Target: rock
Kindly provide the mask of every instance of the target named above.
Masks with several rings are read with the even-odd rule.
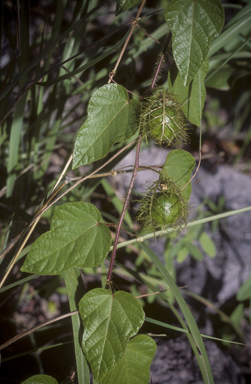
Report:
[[[150,383],[155,384],[203,384],[202,378],[198,364],[190,345],[185,335],[183,335],[175,339],[167,340],[159,339],[157,342],[157,351],[151,366],[151,379]],[[218,344],[206,339],[205,344],[215,384],[243,384],[240,374],[240,370],[231,357],[226,355],[217,345]]]
[[[218,230],[212,233],[210,229],[210,224],[206,225],[206,229],[216,245],[217,253],[215,259],[205,256],[203,261],[195,261],[192,257],[188,257],[182,264],[177,264],[178,285],[187,285],[189,289],[208,298],[216,303],[221,304],[237,293],[240,286],[250,276],[251,264],[250,242],[251,238],[251,212],[246,212],[219,220]],[[251,206],[251,181],[249,177],[236,171],[227,165],[214,166],[212,170],[206,168],[203,161],[201,167],[193,182],[193,192],[189,202],[192,206],[193,220],[196,220],[195,208],[207,198],[213,201],[216,205],[220,198],[224,198],[224,212]],[[158,165],[163,164],[169,151],[164,148],[154,146],[141,151],[140,165]],[[133,189],[138,193],[145,193],[146,185],[158,179],[158,174],[152,171],[139,171]],[[116,175],[117,187],[124,196],[126,193],[126,189],[130,182],[131,174]],[[134,164],[135,158],[135,151],[131,151],[118,166],[118,168]],[[163,250],[164,242],[163,238],[156,244],[153,239],[155,253],[163,260]]]

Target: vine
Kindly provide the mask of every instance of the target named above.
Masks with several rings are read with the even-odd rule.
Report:
[[[73,153],[49,196],[37,211],[32,220],[22,233],[19,248],[3,277],[0,286],[4,283],[43,214],[57,202],[80,184],[93,177],[100,177],[100,171],[108,167],[132,146],[136,146],[135,161],[128,190],[117,225],[113,244],[110,230],[111,224],[105,222],[99,210],[92,204],[85,201],[69,202],[56,207],[51,222],[50,231],[43,233],[33,244],[21,268],[22,272],[44,275],[56,275],[63,274],[65,281],[70,303],[73,327],[75,352],[80,358],[77,362],[78,381],[84,384],[82,372],[83,364],[89,364],[95,378],[101,384],[121,384],[121,371],[126,383],[136,382],[142,384],[149,384],[151,363],[156,351],[156,343],[152,337],[138,333],[145,320],[145,316],[142,306],[132,294],[114,289],[112,278],[120,234],[138,171],[145,168],[140,165],[139,158],[142,141],[154,140],[158,144],[173,148],[158,171],[149,165],[148,169],[158,173],[159,179],[149,186],[139,208],[138,219],[144,223],[145,229],[157,235],[174,231],[178,233],[186,227],[188,216],[188,203],[192,189],[191,182],[195,161],[192,155],[180,147],[188,142],[187,116],[177,95],[168,91],[165,87],[157,87],[156,82],[172,37],[172,53],[185,87],[188,87],[207,58],[213,28],[215,37],[221,32],[224,19],[222,7],[219,0],[210,0],[211,5],[216,6],[219,14],[216,22],[210,21],[209,31],[206,36],[207,46],[199,58],[199,65],[183,65],[184,60],[179,57],[183,53],[177,42],[179,32],[182,28],[173,18],[178,4],[174,0],[167,3],[165,17],[168,27],[168,34],[147,97],[135,97],[135,93],[128,91],[114,80],[133,33],[139,25],[146,0],[143,0],[135,17],[116,63],[108,78],[108,83],[96,89],[89,101],[87,111],[87,118],[79,130],[75,141]],[[186,323],[162,291],[163,296],[186,334],[197,359],[204,381],[213,384],[212,374],[207,355],[198,327],[176,284],[147,245],[140,242],[146,239],[139,234],[134,234],[138,243],[153,261],[172,291],[184,315]],[[82,290],[82,296],[76,299],[77,285],[80,274],[79,269],[100,266],[111,253],[106,282],[107,288],[95,288],[86,293]],[[71,162],[73,170],[104,159],[107,155],[108,159],[86,176],[77,178],[64,177]],[[117,0],[117,14],[132,8],[132,1],[123,1]],[[43,375],[38,375],[35,382],[51,384],[57,382],[53,378]],[[21,97],[35,83],[30,81],[20,92]],[[212,20],[212,8],[206,6],[205,15]],[[200,2],[193,2],[185,1],[190,7],[197,7]],[[73,384],[76,374],[74,369],[69,379]],[[3,348],[20,338],[17,337],[1,346]],[[185,51],[185,59],[189,61],[195,60]],[[22,382],[26,384],[33,382],[34,377]],[[7,115],[11,112],[16,102],[8,108]],[[84,327],[83,332],[80,323],[74,322],[77,317]],[[119,148],[114,155],[115,143]],[[50,72],[46,71],[37,81]],[[109,171],[115,176],[117,171]],[[154,42],[158,41],[147,34]],[[61,192],[63,187],[67,188],[65,192]],[[77,74],[74,69],[71,75]],[[133,6],[140,2],[134,1]],[[67,63],[68,59],[60,64]]]

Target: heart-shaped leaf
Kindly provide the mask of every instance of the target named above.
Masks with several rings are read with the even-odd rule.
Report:
[[[185,86],[188,85],[197,73],[208,54],[211,43],[220,33],[224,24],[224,11],[220,0],[198,0],[194,1],[188,0],[172,0],[167,7],[165,14],[165,19],[172,32],[173,40],[173,53],[176,64],[179,70]]]
[[[50,231],[40,236],[33,245],[21,269],[22,271],[32,273],[37,273],[41,275],[56,275],[74,266],[85,267],[91,267],[98,266],[105,258],[110,250],[111,240],[111,235],[109,230],[102,220],[100,213],[96,207],[91,204],[82,202],[76,203],[67,203],[56,209],[53,217]]]
[[[191,183],[187,184],[191,178],[191,174],[195,165],[195,161],[193,157],[189,152],[182,150],[174,150],[169,153],[167,157],[164,165],[160,174],[163,179],[168,178],[174,183],[175,183],[181,192],[182,195],[185,202],[188,202],[192,189]]]
[[[36,375],[29,378],[21,383],[22,384],[58,384],[58,383],[53,377],[46,375],[42,375]]]
[[[125,88],[119,85],[113,84],[107,84],[97,90],[92,96],[89,102],[88,109],[88,118],[78,132],[73,154],[73,169],[90,163],[105,157],[115,142],[122,142],[133,136],[137,131],[139,123],[140,105],[139,101],[135,99],[129,101],[129,97]]]
[[[115,366],[111,371],[109,371],[101,381],[100,384],[144,384],[148,384],[150,379],[150,366],[156,351],[156,344],[153,339],[148,336],[144,335],[138,335],[128,342],[124,356],[122,358]]]
[[[108,371],[112,369],[115,365],[122,357],[125,351],[128,340],[137,333],[144,321],[144,313],[142,307],[138,302],[131,294],[121,291],[114,294],[110,291],[102,288],[97,288],[87,293],[81,300],[79,304],[79,312],[84,325],[84,332],[82,342],[83,349],[90,364],[94,375],[97,380],[101,380]]]

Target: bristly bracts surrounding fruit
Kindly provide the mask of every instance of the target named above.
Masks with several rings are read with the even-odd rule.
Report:
[[[159,144],[164,144],[171,146],[180,145],[187,142],[188,138],[187,133],[187,128],[186,119],[179,103],[175,98],[175,96],[170,94],[163,88],[158,88],[153,90],[150,96],[146,98],[146,100],[143,104],[141,118],[141,132],[147,139],[152,138]]]
[[[158,181],[154,182],[148,189],[147,193],[141,201],[141,204],[139,210],[138,220],[143,222],[145,226],[155,232],[157,230],[168,227],[173,227],[178,230],[180,226],[186,224],[188,215],[187,205],[182,196],[182,195],[176,185],[170,179],[164,179],[160,177]]]

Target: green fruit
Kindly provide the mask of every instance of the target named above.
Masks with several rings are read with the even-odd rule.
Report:
[[[165,107],[164,114],[162,106],[151,112],[150,116],[149,127],[151,132],[151,136],[156,140],[161,141],[165,140],[172,141],[180,130],[180,126],[181,122],[179,116],[176,115],[174,110],[170,107]]]
[[[151,218],[154,223],[158,223],[160,225],[172,224],[172,223],[176,222],[181,215],[182,213],[182,206],[179,197],[176,195],[170,195],[166,194],[158,193],[154,199],[152,204],[151,213]]]

